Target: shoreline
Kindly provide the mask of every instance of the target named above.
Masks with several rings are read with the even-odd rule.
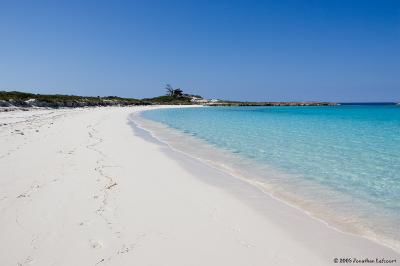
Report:
[[[295,192],[292,187],[289,189],[281,184],[267,183],[262,179],[266,176],[260,174],[260,172],[250,168],[247,164],[249,164],[251,168],[259,166],[250,160],[233,154],[220,148],[210,144],[205,141],[189,135],[162,123],[145,118],[139,112],[131,116],[134,121],[136,118],[135,126],[140,128],[148,133],[153,138],[175,152],[181,153],[186,156],[198,161],[216,170],[226,174],[256,188],[270,197],[304,213],[308,216],[343,234],[362,238],[371,241],[388,248],[400,254],[400,249],[399,242],[393,238],[389,238],[385,235],[381,235],[369,228],[360,220],[354,221],[350,224],[346,224],[346,217],[342,222],[337,216],[341,214],[338,212],[329,213],[328,206],[311,206],[319,199],[315,198],[304,198],[304,195],[297,195],[299,191]],[[317,190],[321,194],[329,194],[333,193],[338,194],[338,192],[334,192],[325,187],[314,184],[313,191]],[[278,172],[272,168],[268,168],[269,175],[276,176],[284,178],[284,173]],[[348,201],[354,201],[347,195],[336,195],[336,197],[344,198]],[[218,154],[212,159],[204,159],[211,154]],[[204,152],[194,153],[200,150],[208,150],[206,155]],[[309,187],[308,180],[304,185]],[[179,145],[175,142],[179,139]],[[242,163],[244,159],[248,163]],[[234,165],[239,162],[239,166]],[[321,212],[326,214],[321,216]],[[353,220],[358,218],[352,217]],[[187,146],[191,146],[190,150]],[[357,203],[362,207],[361,203]]]
[[[266,261],[274,265],[332,265],[334,258],[350,257],[359,258],[378,256],[398,260],[399,254],[368,240],[339,233],[299,211],[265,195],[253,187],[163,146],[145,139],[129,123],[129,114],[154,107],[114,108],[52,110],[5,113],[0,115],[0,124],[1,144],[4,149],[0,157],[0,214],[0,225],[4,230],[4,238],[12,241],[0,245],[5,255],[0,257],[0,264],[75,265],[133,265],[265,265]]]

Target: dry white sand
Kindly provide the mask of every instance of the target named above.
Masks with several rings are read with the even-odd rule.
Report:
[[[341,233],[295,209],[258,192],[247,185],[174,152],[156,143],[146,140],[133,131],[128,118],[130,113],[150,107],[114,108],[18,111],[0,113],[0,265],[169,265],[173,266],[208,265],[331,265],[335,257],[344,258],[382,258],[399,260],[398,254],[389,249],[362,238]]]

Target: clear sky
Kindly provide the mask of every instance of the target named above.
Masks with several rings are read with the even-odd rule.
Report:
[[[163,94],[166,83],[205,97],[241,100],[317,100],[340,101],[400,101],[400,0],[336,0],[216,1],[8,1],[0,0],[0,90],[19,90],[40,93],[57,93],[87,95],[114,95],[141,98]]]

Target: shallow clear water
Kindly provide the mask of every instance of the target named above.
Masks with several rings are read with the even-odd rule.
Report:
[[[385,105],[314,107],[219,107],[168,109],[160,109],[147,111],[142,114],[144,118],[163,123],[172,128],[236,155],[237,157],[249,160],[260,166],[267,167],[296,178],[288,179],[282,178],[282,184],[292,184],[292,193],[311,198],[317,199],[324,208],[339,210],[344,217],[341,222],[363,225],[374,234],[381,234],[398,241],[400,233],[399,223],[400,213],[400,107]],[[279,178],[269,175],[265,167],[263,179],[267,182],[273,179],[274,184],[279,184]],[[327,193],[317,193],[326,188]]]

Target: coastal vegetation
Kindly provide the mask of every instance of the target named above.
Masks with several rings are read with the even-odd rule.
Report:
[[[183,90],[179,88],[175,89],[169,84],[166,85],[167,96],[175,97],[179,97],[183,96]]]
[[[198,104],[192,99],[200,98],[198,99],[203,99],[201,96],[197,95],[188,94],[184,93],[182,89],[180,88],[174,88],[169,84],[167,84],[165,88],[166,92],[166,94],[161,96],[159,96],[152,98],[146,98],[142,100],[144,101],[153,104],[162,104],[183,105],[187,105]]]
[[[105,106],[120,105],[124,106],[133,105],[141,105],[150,104],[137,99],[129,98],[123,98],[115,96],[99,97],[90,97],[84,96],[66,95],[56,94],[52,95],[42,94],[36,94],[14,91],[7,92],[5,91],[0,91],[0,106],[3,107],[17,106],[18,107],[29,107],[31,106],[56,108],[61,107],[73,107],[96,106]]]
[[[54,94],[37,94],[14,91],[0,91],[0,107],[46,107],[51,108],[72,107],[107,106],[122,106],[145,105],[196,105],[219,106],[317,106],[336,105],[335,103],[325,102],[256,102],[234,101],[211,99],[206,99],[198,95],[184,93],[181,88],[174,88],[168,83],[165,88],[167,94],[151,98],[138,99],[132,98],[126,98],[115,96],[109,96],[101,97]]]

